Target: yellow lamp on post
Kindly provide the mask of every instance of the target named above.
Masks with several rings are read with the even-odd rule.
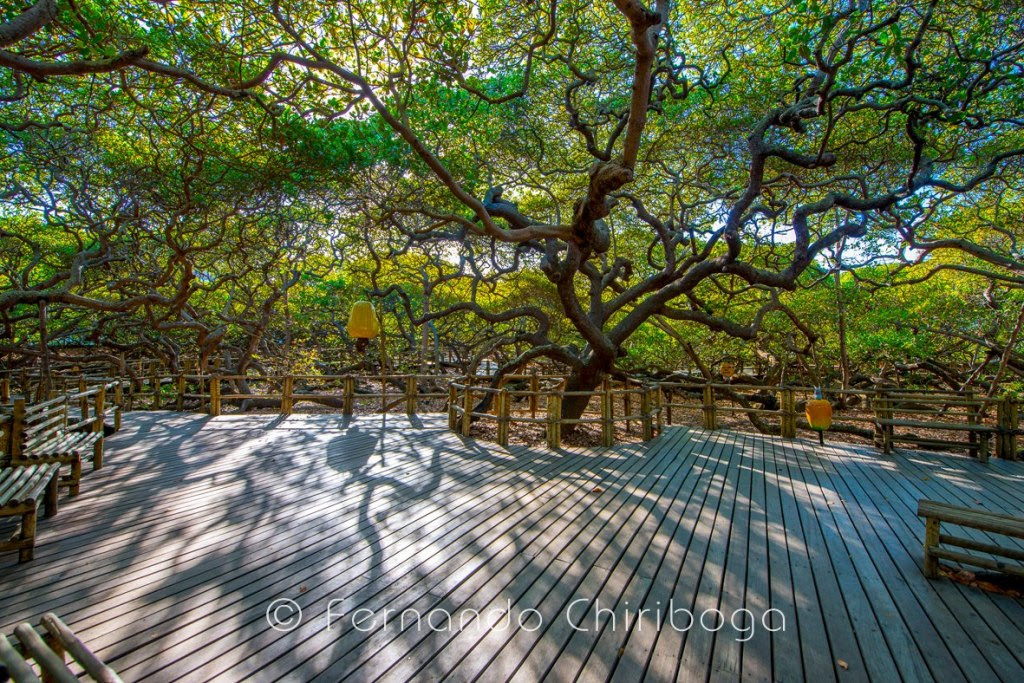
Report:
[[[814,398],[808,401],[805,408],[805,415],[810,427],[819,432],[819,443],[824,444],[823,433],[831,426],[832,418],[832,407],[831,403],[823,398],[821,387],[815,387],[815,394]]]
[[[370,301],[357,301],[351,308],[348,322],[346,328],[349,336],[357,340],[356,347],[359,352],[365,351],[369,340],[376,337],[380,332],[380,323],[373,306]]]

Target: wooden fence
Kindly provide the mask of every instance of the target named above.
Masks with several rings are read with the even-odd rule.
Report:
[[[621,424],[628,433],[634,424],[639,424],[641,437],[645,440],[653,438],[662,429],[660,393],[654,384],[625,383],[614,385],[606,380],[600,389],[589,391],[566,391],[564,379],[531,375],[506,377],[505,386],[495,387],[455,381],[450,383],[448,405],[449,428],[469,437],[474,422],[496,424],[497,442],[501,445],[508,445],[511,426],[515,424],[543,426],[547,445],[554,450],[561,446],[563,427],[570,425],[600,425],[601,445],[614,445],[616,426]],[[574,397],[588,399],[583,412],[578,418],[562,418],[562,407],[565,399]],[[536,383],[527,388],[509,388],[508,384],[524,378]],[[487,397],[491,398],[489,409],[482,409]]]
[[[133,380],[98,377],[56,377],[50,382],[52,395],[71,393],[76,383],[80,392],[89,383],[109,383],[114,404],[128,410],[150,409],[197,410],[218,416],[230,405],[252,404],[290,415],[298,402],[318,402],[349,416],[359,408],[409,414],[447,410],[451,429],[469,435],[474,423],[494,426],[498,443],[507,444],[513,424],[542,427],[547,443],[555,449],[562,441],[562,431],[569,425],[599,425],[601,444],[613,444],[618,426],[647,440],[660,431],[662,424],[700,424],[706,429],[717,429],[725,416],[745,415],[763,429],[789,439],[810,428],[803,418],[803,403],[813,395],[813,388],[726,383],[607,381],[594,391],[566,392],[564,376],[535,373],[505,376],[496,388],[490,376],[462,377],[414,374],[366,375],[234,375],[162,374],[156,371]],[[836,404],[854,403],[856,408],[836,410],[833,419],[834,430],[859,434],[887,453],[900,444],[945,450],[962,449],[984,461],[992,451],[1000,458],[1016,459],[1021,434],[1019,401],[1012,398],[989,399],[969,392],[948,392],[882,387],[826,391],[828,397]],[[562,419],[561,404],[572,397],[585,397],[588,405],[578,419]],[[12,393],[9,379],[0,379],[0,404],[9,404]]]

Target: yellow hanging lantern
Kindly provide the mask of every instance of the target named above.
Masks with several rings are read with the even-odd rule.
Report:
[[[806,403],[805,414],[808,422],[811,428],[820,431],[827,430],[831,426],[832,416],[832,405],[828,400],[820,399],[811,399]]]
[[[377,336],[380,331],[380,324],[371,302],[367,301],[358,301],[352,305],[346,330],[350,336],[355,339],[371,339]]]
[[[832,406],[830,402],[824,398],[820,387],[815,387],[815,397],[807,402],[805,408],[805,415],[810,427],[818,432],[819,436],[819,443],[824,444],[824,431],[828,429],[831,425],[832,419]]]
[[[733,377],[735,373],[735,367],[734,363],[730,362],[723,362],[720,366],[720,373],[723,378],[727,380]]]

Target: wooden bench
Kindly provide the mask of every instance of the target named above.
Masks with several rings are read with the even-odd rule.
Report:
[[[96,394],[96,406],[92,417],[87,416],[72,423],[68,422],[68,395],[28,406],[23,398],[15,401],[13,411],[11,463],[17,465],[52,463],[69,466],[70,472],[61,478],[61,486],[67,486],[72,497],[79,494],[83,459],[91,460],[95,469],[101,469],[103,462],[103,387],[92,390]]]
[[[59,464],[42,464],[23,467],[10,467],[0,470],[0,517],[13,517],[20,516],[22,519],[19,531],[8,541],[0,542],[0,550],[19,549],[19,562],[26,562],[33,558],[36,529],[37,512],[40,501],[45,499],[45,516],[50,517],[57,513],[57,487],[59,472]]]
[[[930,578],[938,578],[939,559],[944,559],[1000,572],[1024,578],[1024,567],[1017,562],[1024,562],[1024,550],[1006,547],[942,533],[941,526],[943,522],[1024,540],[1024,518],[961,507],[927,500],[919,500],[917,514],[926,520],[926,531],[924,545],[924,574]],[[1018,561],[1008,563],[1001,560],[962,552],[940,547],[944,545],[977,551],[1000,558]]]
[[[0,634],[0,681],[3,667],[14,683],[39,683],[43,681],[52,681],[56,683],[78,683],[79,679],[66,665],[66,654],[70,655],[86,674],[99,683],[121,683],[121,679],[117,673],[103,662],[54,614],[46,613],[41,620],[42,635],[28,623],[19,624],[13,632],[19,646],[15,645],[6,635]],[[36,667],[32,666],[28,660],[34,660]]]

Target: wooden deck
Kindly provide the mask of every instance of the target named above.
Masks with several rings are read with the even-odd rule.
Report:
[[[128,680],[437,680],[528,681],[811,680],[1024,680],[1024,602],[921,575],[923,524],[913,513],[920,497],[1024,515],[1024,465],[997,461],[982,465],[963,457],[908,451],[888,458],[871,449],[673,427],[651,444],[554,453],[465,441],[446,432],[441,418],[294,416],[207,417],[164,412],[128,414],[123,432],[109,439],[105,469],[85,476],[80,499],[64,503],[58,518],[41,521],[35,562],[16,566],[14,554],[0,557],[0,629],[54,610]],[[295,630],[275,630],[266,621],[269,604],[293,599],[304,612]],[[719,610],[727,622],[719,631],[691,627],[683,609],[714,628]],[[281,602],[272,613],[295,618]]]

